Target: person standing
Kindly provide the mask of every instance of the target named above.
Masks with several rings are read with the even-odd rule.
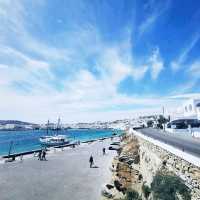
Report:
[[[103,155],[107,154],[106,153],[106,151],[105,147],[101,150],[103,151]]]
[[[42,157],[41,159],[42,155],[42,150],[40,150],[38,154],[38,160],[40,160],[41,162]]]
[[[90,166],[91,169],[94,163],[94,160],[92,155],[91,155],[89,160]]]
[[[42,154],[42,160],[45,160],[46,162],[46,149],[43,149]]]

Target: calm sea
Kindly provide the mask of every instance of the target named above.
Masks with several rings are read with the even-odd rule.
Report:
[[[39,141],[39,137],[42,136],[46,135],[46,130],[31,130],[27,131],[0,131],[0,155],[7,155],[9,151],[10,147],[12,147],[11,149],[11,153],[15,153],[20,152],[32,150],[36,149],[41,148],[40,142]],[[58,135],[59,134],[63,134],[68,136],[71,140],[75,141],[79,140],[80,141],[84,141],[112,136],[113,132],[120,134],[121,134],[121,131],[115,131],[107,129],[100,130],[92,129],[67,129],[69,130],[65,130],[59,131]],[[57,133],[54,131],[49,131],[49,135],[53,135]]]

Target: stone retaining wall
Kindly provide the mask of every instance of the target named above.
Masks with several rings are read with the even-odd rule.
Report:
[[[186,185],[192,190],[192,200],[200,200],[200,168],[199,168],[180,158],[145,140],[141,138],[137,137],[139,142],[140,148],[140,172],[143,176],[143,181],[145,181],[149,186],[152,181],[154,175],[155,175],[156,171],[163,167],[164,166],[170,171],[171,171],[184,180]]]
[[[120,149],[119,154],[115,158],[110,169],[112,172],[112,179],[108,184],[111,189],[106,188],[106,187],[102,190],[104,194],[103,200],[108,199],[118,200],[124,198],[124,191],[129,188],[131,188],[136,191],[141,195],[143,200],[146,200],[143,193],[142,188],[144,184],[150,186],[152,182],[154,177],[158,171],[166,172],[171,174],[175,174],[180,177],[191,190],[192,200],[200,200],[200,169],[194,165],[188,162],[152,143],[138,136],[133,135],[127,133],[120,145]],[[151,195],[148,199],[153,199]]]

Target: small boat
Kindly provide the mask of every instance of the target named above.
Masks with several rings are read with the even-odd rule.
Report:
[[[43,136],[39,138],[41,139],[39,139],[41,144],[43,145],[50,146],[57,146],[67,144],[71,143],[70,142],[70,140],[64,135],[56,135],[52,136]]]
[[[58,131],[61,130],[60,121],[60,117],[58,120],[57,129],[56,127],[57,134],[53,135],[48,135],[49,124],[49,120],[48,119],[47,128],[47,135],[45,136],[41,136],[39,139],[39,140],[42,145],[49,146],[56,146],[68,144],[70,143],[70,141],[67,137],[66,135],[58,135]]]

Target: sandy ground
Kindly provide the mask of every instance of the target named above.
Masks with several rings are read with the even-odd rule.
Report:
[[[108,148],[109,144],[112,142],[108,139],[102,142],[98,141],[91,144],[85,144],[73,149],[69,148],[63,151],[58,150],[53,153],[49,153],[47,156],[48,161],[38,161],[36,157],[25,159],[21,162],[17,161],[10,163],[0,164],[0,200],[96,200],[100,199],[101,187],[110,180],[111,173],[109,170],[113,158],[116,152],[107,150],[107,154],[103,157],[102,152],[102,148],[104,147]],[[97,168],[89,168],[89,158],[92,153]]]

